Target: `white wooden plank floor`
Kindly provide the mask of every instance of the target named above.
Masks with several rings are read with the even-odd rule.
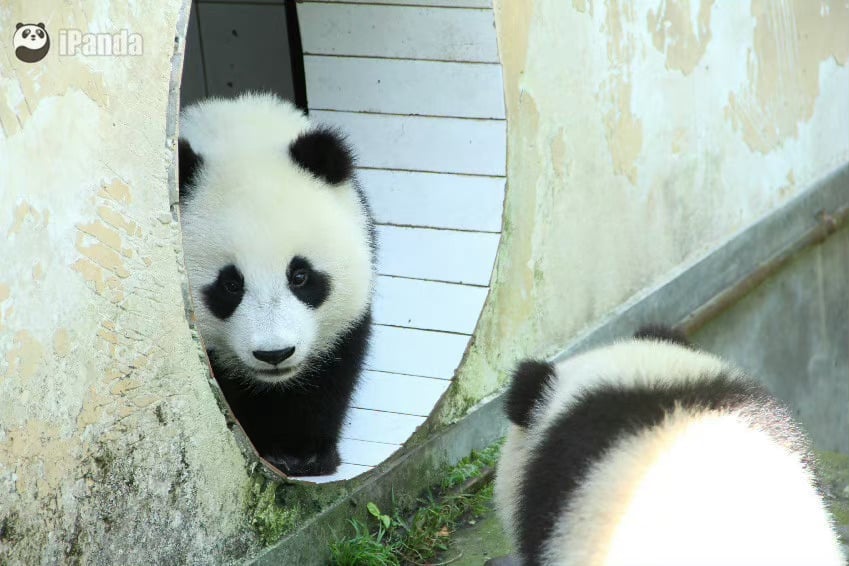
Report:
[[[495,63],[464,63],[441,61],[415,61],[365,57],[340,57],[308,55],[304,57],[309,92],[314,93],[309,102],[315,109],[474,118],[505,118],[505,108],[501,94],[502,82],[501,66]]]
[[[378,226],[377,231],[379,240],[378,261],[378,274],[483,286],[488,286],[500,238],[500,234],[388,226]]]
[[[473,332],[487,293],[487,288],[464,285],[395,277],[378,276],[374,308],[374,319],[376,324],[468,334]]]
[[[376,223],[415,227],[431,227],[471,231],[500,232],[505,185],[505,178],[375,169],[358,169],[357,176],[370,201]]]
[[[309,2],[298,5],[298,12],[304,54],[356,56],[449,61],[499,63],[493,12],[489,9],[476,9],[355,4]]]
[[[377,223],[378,271],[373,309],[375,325],[365,369],[342,435],[340,453],[343,463],[335,475],[301,479],[323,483],[351,478],[373,468],[397,451],[424,422],[449,386],[463,357],[485,301],[500,238],[506,173],[506,129],[501,72],[490,0],[378,0],[308,1],[298,3],[310,115],[314,121],[336,126],[346,134],[357,155],[357,176],[369,200]]]
[[[391,411],[424,417],[428,416],[436,403],[452,382],[448,380],[367,370],[363,374],[360,385],[353,401],[353,406],[357,408],[384,411]]]
[[[335,126],[345,132],[357,155],[357,162],[361,167],[493,176],[504,176],[506,163],[504,157],[506,150],[506,121],[500,120],[421,116],[407,116],[352,112],[315,110],[309,114],[319,122]]]

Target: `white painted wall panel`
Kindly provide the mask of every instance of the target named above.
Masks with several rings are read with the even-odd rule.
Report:
[[[368,5],[311,2],[299,4],[298,12],[304,54],[387,57],[394,58],[499,63],[496,36],[494,32],[494,17],[491,10],[453,8]]]
[[[363,376],[347,420],[340,449],[343,461],[338,474],[316,480],[322,483],[358,475],[388,457],[419,427],[449,386],[467,346],[487,294],[501,231],[506,168],[506,127],[502,79],[490,0],[306,0],[298,5],[311,119],[341,128],[358,154],[358,174],[378,222],[379,255],[374,314],[376,323]]]
[[[410,437],[417,427],[423,423],[426,418],[417,416],[360,409],[355,408],[350,410],[346,427],[343,433],[343,438],[380,442],[392,444],[402,444]]]
[[[323,0],[323,2],[340,2],[358,4],[387,4],[417,6],[435,6],[454,7],[477,8],[491,8],[491,0]],[[229,0],[202,0],[205,1],[231,1]],[[305,2],[312,2],[315,0],[302,0]],[[284,0],[272,0],[281,2]]]
[[[346,463],[342,463],[334,474],[322,476],[303,476],[296,479],[301,481],[312,482],[320,484],[349,479],[355,477],[372,469],[372,466],[368,466]]]
[[[375,466],[379,464],[387,458],[399,448],[401,444],[393,444],[367,441],[345,438],[340,441],[339,448],[340,456],[343,462],[351,464],[370,466]]]
[[[386,226],[380,226],[376,229],[380,245],[378,255],[378,271],[380,274],[487,286],[489,282],[500,238],[499,234],[481,233]]]
[[[421,416],[428,416],[436,403],[452,382],[448,380],[372,371],[364,371],[353,400],[353,406],[359,408],[386,411],[391,411]]]
[[[304,56],[308,100],[312,109],[322,109],[424,115],[489,118],[503,119],[505,115],[502,91],[503,87],[500,65],[368,58]]]
[[[445,379],[451,379],[464,353],[469,337],[464,335],[382,326],[374,327],[371,347],[365,363],[367,369]]]
[[[471,334],[473,332],[487,293],[487,288],[393,277],[380,276],[377,280],[374,308],[374,321],[379,324]]]
[[[501,231],[505,182],[504,178],[368,169],[360,169],[357,174],[368,197],[377,222],[410,226],[449,228],[464,230],[497,232]]]
[[[506,122],[502,120],[486,120],[433,117],[385,115],[324,111],[311,111],[311,117],[321,122],[337,126],[348,135],[352,145],[356,148],[359,166],[372,168],[413,170],[498,176],[505,176],[506,160]]]

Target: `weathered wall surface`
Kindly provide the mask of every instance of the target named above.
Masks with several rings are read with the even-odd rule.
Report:
[[[140,0],[136,2],[13,0],[0,7],[0,367],[0,564],[209,562],[211,557],[239,554],[256,543],[243,516],[249,478],[244,459],[214,399],[196,338],[185,320],[179,226],[172,212],[168,181],[175,150],[166,134],[171,66],[182,0]],[[142,35],[142,56],[61,55],[60,30],[118,33],[123,29]],[[53,42],[49,54],[37,64],[18,61],[11,44],[16,22],[44,22]]]
[[[519,355],[552,355],[583,329],[632,296],[662,282],[849,159],[849,2],[840,1],[742,0],[734,3],[705,0],[598,1],[588,0],[495,0],[508,113],[508,188],[505,206],[505,228],[493,287],[464,366],[442,416],[449,421],[495,390]]]
[[[823,243],[807,251],[729,310],[700,330],[693,338],[701,346],[726,357],[765,381],[770,390],[782,399],[792,402],[796,414],[820,449],[849,453],[849,325],[849,228],[844,228]]]

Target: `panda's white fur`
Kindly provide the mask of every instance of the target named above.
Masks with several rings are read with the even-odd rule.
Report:
[[[374,279],[368,213],[351,181],[330,191],[323,181],[284,158],[287,145],[311,126],[305,116],[290,104],[270,95],[245,95],[235,100],[211,99],[188,108],[181,117],[181,135],[203,159],[205,164],[194,184],[203,190],[192,190],[182,215],[184,246],[192,254],[187,266],[199,328],[208,348],[230,354],[252,369],[263,370],[271,366],[254,358],[252,351],[295,347],[295,353],[281,367],[297,369],[307,358],[325,353],[337,339],[369,306]],[[333,291],[320,309],[310,309],[288,291],[285,270],[287,260],[298,254],[307,256],[317,269],[333,274]],[[214,281],[220,267],[229,263],[237,264],[245,277],[247,291],[237,311],[224,322],[211,313],[199,293],[205,284]],[[257,380],[273,383],[297,377],[297,371],[282,375],[257,374]]]
[[[337,446],[341,428],[366,355],[371,325],[371,302],[375,277],[373,225],[365,198],[355,181],[353,155],[341,133],[312,123],[293,105],[269,94],[246,94],[234,99],[209,99],[183,110],[180,123],[180,205],[186,265],[198,327],[210,356],[213,371],[235,415],[263,457],[289,475],[331,474],[340,462]]]
[[[660,337],[648,335],[599,348],[552,365],[538,362],[518,368],[506,400],[512,421],[498,467],[495,494],[500,517],[525,565],[595,566],[678,565],[809,565],[834,566],[846,564],[810,466],[803,434],[774,400],[735,385],[751,383],[742,372],[716,357]],[[593,455],[582,471],[541,478],[535,465],[568,467],[573,464],[561,456],[584,436],[594,434],[592,420],[569,418],[585,408],[604,387],[626,399],[630,391],[658,383],[677,385],[689,396],[662,407],[663,418],[649,424],[611,428],[608,447]],[[719,387],[719,407],[693,401],[719,380],[731,385]],[[546,526],[528,504],[555,501]],[[564,497],[557,479],[577,482]],[[595,414],[599,429],[605,429],[611,414]],[[578,423],[578,429],[564,430],[564,426]],[[721,403],[723,394],[729,397],[729,406]],[[628,404],[617,406],[627,412]]]

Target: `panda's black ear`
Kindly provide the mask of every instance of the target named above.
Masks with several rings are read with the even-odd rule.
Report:
[[[555,372],[553,365],[547,362],[529,359],[521,362],[513,372],[511,383],[505,395],[505,411],[509,420],[516,425],[526,428],[530,425],[533,411],[543,399],[547,385],[554,380]]]
[[[40,22],[36,25],[39,27],[46,30],[45,25],[45,24]]]
[[[16,30],[20,28],[24,25],[22,22],[18,22],[16,25]]]
[[[182,203],[185,198],[189,196],[192,188],[192,184],[196,175],[203,164],[203,158],[194,151],[187,140],[180,138],[178,146],[179,192],[179,199]]]
[[[303,133],[289,145],[289,156],[301,167],[331,185],[338,185],[352,178],[354,165],[354,156],[343,135],[337,130],[327,127],[319,127]]]
[[[658,324],[651,324],[643,326],[636,331],[634,335],[634,339],[664,341],[692,348],[692,344],[684,333],[670,326]]]

